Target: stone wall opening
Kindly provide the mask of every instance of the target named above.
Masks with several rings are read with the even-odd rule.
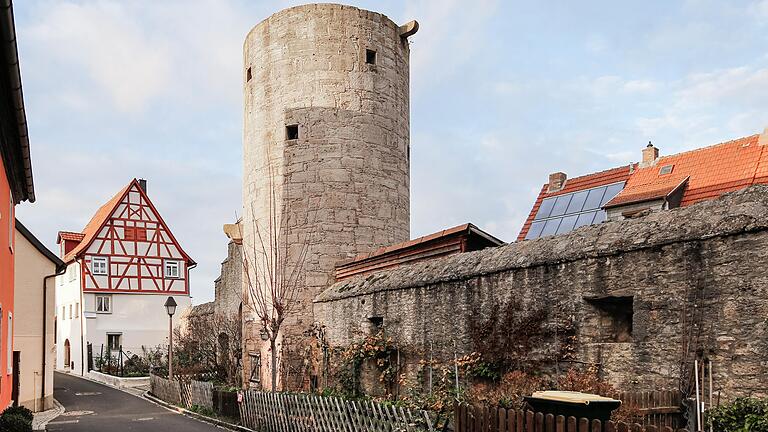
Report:
[[[298,124],[293,124],[291,125],[286,125],[286,139],[289,140],[294,140],[298,139],[299,135],[299,129]]]
[[[376,51],[371,49],[366,49],[365,56],[365,60],[366,64],[375,65],[376,63]]]
[[[599,318],[600,336],[601,342],[608,343],[624,343],[632,341],[633,319],[634,312],[633,307],[633,296],[606,296],[597,298],[586,298],[587,302],[591,304],[597,311]]]

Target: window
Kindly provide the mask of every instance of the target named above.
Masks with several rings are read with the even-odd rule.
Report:
[[[6,349],[7,349],[7,374],[13,374],[13,364],[11,360],[13,357],[12,343],[11,342],[13,339],[13,314],[9,310],[8,317],[8,322],[7,329],[8,341]]]
[[[367,49],[366,50],[366,55],[365,60],[366,64],[375,65],[376,63],[376,59],[377,55],[375,50]]]
[[[125,227],[124,230],[124,239],[127,241],[131,241],[135,240],[136,234],[136,229],[133,227]]]
[[[69,319],[72,319],[73,317],[73,307],[71,303],[69,306]]]
[[[74,315],[75,318],[78,318],[79,316],[79,302],[75,304]]]
[[[177,261],[165,261],[165,278],[180,278],[180,263]]]
[[[261,358],[260,353],[255,354],[251,353],[249,356],[251,363],[251,371],[249,381],[255,383],[260,383]]]
[[[673,165],[665,165],[660,168],[659,175],[664,175],[672,173],[673,167]]]
[[[111,304],[111,295],[96,295],[96,313],[112,313]]]
[[[299,138],[299,128],[297,124],[293,124],[295,125],[287,125],[286,128],[286,139],[289,140],[295,140]]]
[[[248,67],[246,71],[246,82],[249,82],[252,78],[252,71],[251,67]]]
[[[136,228],[136,240],[139,241],[147,241],[147,232],[146,228]]]
[[[62,306],[62,312],[61,316],[62,320],[65,319],[66,319],[66,306]]]
[[[108,275],[107,264],[107,257],[91,257],[91,270],[92,274],[97,275]]]
[[[121,333],[112,333],[114,334],[107,333],[107,343],[109,350],[114,351],[120,351],[122,344],[121,337]]]
[[[581,226],[602,223],[606,218],[606,212],[601,208],[624,188],[624,181],[611,184],[543,199],[526,236],[526,240],[547,236],[566,233]]]

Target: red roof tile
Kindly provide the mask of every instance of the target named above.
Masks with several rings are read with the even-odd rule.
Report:
[[[746,137],[698,149],[658,158],[653,165],[644,167],[635,164],[631,173],[628,166],[567,180],[565,187],[561,190],[552,194],[547,193],[547,184],[544,185],[518,237],[518,241],[524,239],[543,199],[549,197],[625,180],[626,184],[623,190],[604,206],[609,207],[664,198],[679,187],[684,187],[681,207],[716,198],[722,194],[760,183],[768,184],[768,145],[760,145],[760,134]],[[661,168],[670,165],[671,171],[666,174],[661,174]]]
[[[627,180],[630,175],[630,165],[615,168],[583,176],[567,179],[565,185],[561,190],[550,193],[547,192],[548,184],[544,184],[525,223],[522,228],[517,239],[519,241],[524,240],[537,213],[542,201],[546,198],[574,192],[581,190],[593,188]]]
[[[663,192],[674,187],[688,178],[680,206],[685,206],[704,200],[715,198],[726,192],[734,191],[753,184],[765,182],[764,178],[768,172],[768,153],[763,146],[758,145],[759,134],[750,136],[687,152],[661,157],[651,166],[639,168],[631,175],[625,187],[606,207],[639,202],[666,196]],[[668,174],[660,174],[661,169],[666,166],[671,166],[672,171]]]
[[[142,194],[138,179],[134,179],[123,188],[107,202],[98,209],[81,233],[82,238],[80,242],[77,246],[64,256],[63,260],[68,263],[73,260],[83,251],[89,247],[93,240],[131,188],[134,187]],[[195,263],[180,246],[171,232],[167,227],[161,216],[147,196],[144,196],[149,205],[156,214],[160,223],[164,225],[172,241],[174,241],[180,252],[187,260],[190,265]],[[70,233],[75,235],[78,233]]]
[[[64,231],[60,231],[58,234],[57,239],[57,244],[59,244],[62,240],[75,241],[79,242],[84,238],[84,234],[80,233]]]

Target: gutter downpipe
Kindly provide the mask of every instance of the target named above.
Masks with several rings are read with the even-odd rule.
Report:
[[[47,281],[50,279],[64,274],[66,270],[66,266],[62,267],[57,267],[55,274],[48,275],[43,278],[43,305],[42,309],[43,313],[42,326],[42,358],[41,365],[42,367],[41,372],[42,382],[40,395],[41,401],[41,411],[43,411],[45,407],[44,403],[45,401],[46,375],[46,368],[47,364],[46,360],[47,356],[47,348],[46,344],[47,340],[47,336],[46,332],[47,328]],[[58,335],[54,334],[54,339],[55,341]]]

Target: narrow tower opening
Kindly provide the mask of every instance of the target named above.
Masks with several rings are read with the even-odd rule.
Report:
[[[252,78],[252,71],[251,67],[248,67],[246,71],[246,81],[249,82]]]
[[[299,138],[299,128],[297,124],[292,124],[294,125],[287,125],[286,128],[286,139],[289,140],[295,140]]]
[[[377,58],[377,54],[375,50],[367,49],[366,50],[366,64],[368,64],[375,65],[376,63]]]

